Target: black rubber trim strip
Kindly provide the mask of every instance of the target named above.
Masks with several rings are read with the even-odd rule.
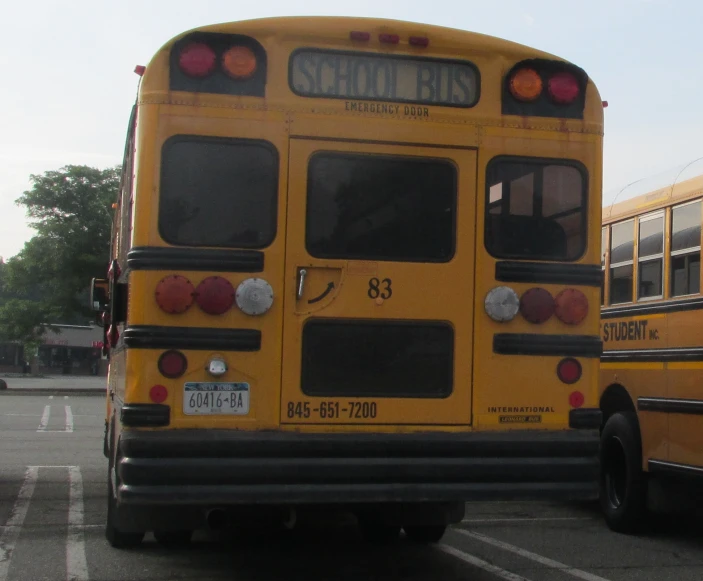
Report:
[[[129,348],[154,349],[180,349],[203,350],[245,351],[258,351],[261,347],[261,331],[252,329],[224,329],[156,326],[144,325],[133,325],[125,329],[123,336],[125,345]]]
[[[637,407],[639,411],[645,411],[671,413],[697,415],[703,415],[703,400],[667,398],[646,397],[640,397],[637,401]]]
[[[656,314],[660,314],[703,309],[703,298],[699,297],[692,298],[671,300],[663,302],[636,304],[631,304],[620,306],[601,308],[601,319],[619,318],[630,316],[638,316]]]
[[[554,335],[520,334],[501,333],[493,336],[493,350],[495,354],[512,355],[567,356],[593,358],[601,357],[602,350],[602,342],[599,336],[585,335]]]
[[[120,411],[120,420],[123,425],[127,427],[157,427],[168,426],[170,422],[170,406],[161,404],[125,404]]]
[[[264,268],[264,252],[252,250],[227,250],[160,247],[135,247],[130,250],[127,257],[127,267],[131,270],[174,270],[228,272],[262,272]]]
[[[688,476],[693,476],[699,478],[703,478],[703,467],[688,465],[653,459],[649,459],[648,464],[649,472],[654,472],[676,474]]]
[[[602,424],[602,413],[600,409],[596,408],[580,408],[570,410],[569,415],[569,427],[575,429],[599,429]]]
[[[511,261],[498,261],[495,268],[495,277],[497,281],[506,282],[577,285],[600,287],[603,280],[603,272],[600,266],[585,264],[558,264]]]
[[[601,357],[601,362],[606,363],[629,362],[668,362],[703,361],[703,348],[697,347],[695,348],[673,348],[651,349],[615,350],[608,350],[604,351]]]

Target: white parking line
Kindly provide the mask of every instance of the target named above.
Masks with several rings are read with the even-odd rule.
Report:
[[[78,466],[69,466],[69,499],[68,522],[68,533],[66,553],[67,581],[88,581],[88,573],[85,550],[85,544],[83,532],[84,511],[82,475]]]
[[[49,422],[51,407],[50,405],[46,405],[38,428],[36,432],[41,432],[46,431]]]
[[[527,559],[534,561],[552,569],[556,569],[585,581],[609,581],[604,578],[579,569],[574,568],[559,562],[499,540],[477,533],[461,529],[452,529],[456,532],[501,549],[506,550]]]
[[[65,425],[65,432],[73,432],[74,426],[73,416],[71,408],[68,404],[65,408],[65,414],[66,418]]]
[[[496,576],[507,581],[530,581],[529,579],[506,570],[453,547],[446,545],[438,545],[438,548],[444,552],[457,558],[469,564],[479,568]]]
[[[0,536],[0,581],[6,581],[13,552],[28,510],[29,506],[35,487],[37,481],[38,471],[37,467],[28,467],[25,473],[25,478],[14,504],[11,515],[7,522],[7,526],[2,532]]]

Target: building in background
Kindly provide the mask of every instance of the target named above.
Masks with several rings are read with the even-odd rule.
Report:
[[[103,329],[95,325],[80,326],[76,325],[51,325],[58,333],[47,331],[35,357],[28,361],[21,344],[10,342],[0,343],[0,372],[9,373],[29,372],[30,366],[33,373],[52,375],[107,375],[107,360],[102,354]]]

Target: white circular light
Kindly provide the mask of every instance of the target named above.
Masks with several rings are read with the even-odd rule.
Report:
[[[498,322],[506,322],[512,320],[517,314],[519,310],[519,298],[516,292],[508,286],[501,286],[492,289],[486,296],[484,303],[486,312],[490,318]]]
[[[249,315],[259,315],[268,311],[273,303],[273,291],[271,286],[266,280],[255,278],[251,278],[242,281],[236,290],[235,297],[236,302],[241,311]]]

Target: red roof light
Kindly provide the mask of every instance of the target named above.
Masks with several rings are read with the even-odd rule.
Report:
[[[549,78],[548,85],[548,91],[553,101],[559,104],[570,104],[579,96],[580,88],[577,79],[572,73],[566,72],[561,72],[555,74]]]
[[[398,44],[400,39],[399,40],[399,35],[395,34],[383,33],[379,35],[379,40],[381,43],[394,44]]]
[[[427,37],[411,36],[409,39],[409,44],[413,46],[426,47],[429,45],[429,40]]]
[[[369,41],[371,36],[369,32],[357,31],[351,31],[350,34],[350,39],[354,41]]]
[[[183,73],[191,77],[200,78],[206,77],[214,71],[216,64],[216,56],[214,51],[207,45],[203,43],[192,43],[183,48],[179,56],[179,66]]]

